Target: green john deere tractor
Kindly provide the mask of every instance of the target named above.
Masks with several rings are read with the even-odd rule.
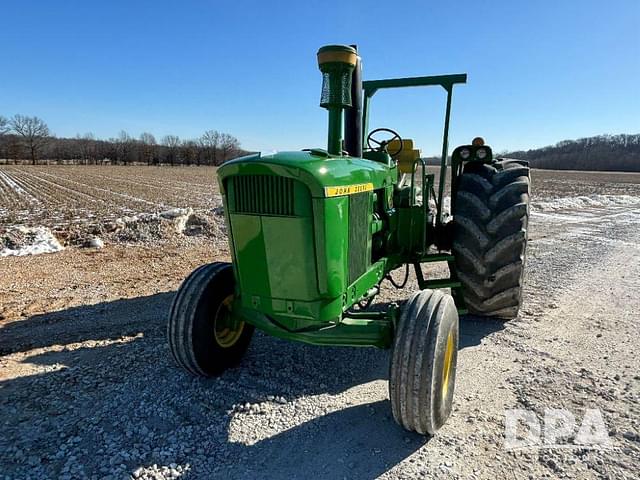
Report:
[[[360,59],[354,46],[333,45],[320,48],[317,55],[323,81],[320,105],[329,111],[328,147],[267,155],[253,154],[224,164],[218,171],[233,262],[202,265],[183,282],[172,305],[168,325],[168,338],[175,361],[192,374],[210,377],[238,364],[248,347],[255,327],[273,336],[318,345],[370,346],[391,348],[389,392],[394,419],[406,429],[432,435],[450,415],[455,381],[460,313],[511,318],[517,314],[521,301],[529,208],[529,170],[526,162],[497,159],[481,138],[453,150],[448,170],[448,133],[453,85],[467,82],[465,74],[362,81]],[[376,129],[367,134],[369,105],[375,93],[389,88],[439,86],[447,92],[442,153],[438,185],[412,142],[390,129]],[[420,289],[401,305],[391,303],[381,310],[368,308],[384,280],[401,289],[412,265]],[[446,261],[450,278],[426,279],[421,264]],[[451,211],[445,212],[443,191],[450,171]],[[405,280],[398,284],[389,273],[404,266]]]

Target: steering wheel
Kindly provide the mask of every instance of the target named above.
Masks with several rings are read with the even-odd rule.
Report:
[[[387,145],[397,139],[400,145],[398,149],[392,152],[387,151],[387,152],[391,157],[395,157],[401,152],[403,148],[403,144],[402,139],[398,133],[393,130],[386,128],[377,128],[369,133],[367,137],[367,145],[371,150],[386,151],[386,148]],[[391,134],[391,138],[387,140],[377,140],[373,135],[380,132],[385,132]]]

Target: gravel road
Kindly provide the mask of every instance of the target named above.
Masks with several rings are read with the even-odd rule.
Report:
[[[463,316],[455,403],[452,417],[436,436],[428,439],[405,432],[392,421],[387,394],[388,352],[374,349],[321,348],[286,342],[257,333],[242,365],[217,379],[205,380],[190,377],[173,365],[165,339],[165,317],[178,281],[197,264],[226,257],[227,251],[211,253],[205,242],[171,246],[161,251],[143,247],[110,246],[102,251],[69,250],[39,257],[1,259],[0,301],[5,303],[0,334],[0,478],[379,478],[637,478],[640,467],[640,361],[638,357],[640,314],[640,208],[595,207],[586,212],[562,211],[532,215],[525,302],[521,317],[508,323]],[[586,408],[600,409],[612,444],[608,449],[504,449],[505,409],[529,409],[542,416],[546,408],[566,408],[581,418]],[[388,287],[380,301],[405,298]]]

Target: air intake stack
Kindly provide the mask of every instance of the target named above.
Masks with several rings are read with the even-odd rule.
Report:
[[[354,48],[344,45],[329,45],[320,48],[317,54],[319,68],[323,75],[323,81],[320,106],[329,110],[328,141],[327,151],[333,155],[342,155],[342,115],[344,107],[352,107],[351,90],[352,74],[357,62],[357,54]]]

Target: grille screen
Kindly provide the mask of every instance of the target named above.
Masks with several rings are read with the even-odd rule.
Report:
[[[290,178],[268,175],[244,175],[230,178],[231,188],[231,208],[234,213],[238,213],[262,215],[294,216],[294,180]]]
[[[366,192],[349,196],[349,283],[353,283],[357,278],[363,274],[368,267],[369,263],[369,227],[370,219],[369,210],[370,194]]]

